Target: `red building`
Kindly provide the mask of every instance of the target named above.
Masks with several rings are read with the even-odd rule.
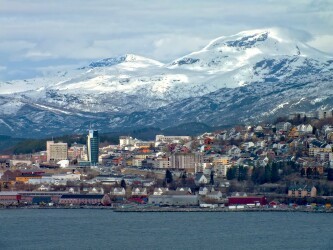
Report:
[[[267,205],[267,200],[265,196],[244,196],[240,197],[238,196],[236,197],[229,197],[228,200],[228,204],[231,205],[247,205],[252,204],[259,205],[257,204],[263,205]]]
[[[69,204],[76,205],[97,205],[102,203],[102,198],[103,200],[104,195],[100,194],[66,194],[62,195],[59,201],[60,204],[65,205],[71,205]]]
[[[16,192],[9,191],[7,192],[0,192],[0,204],[4,205],[11,204],[17,204],[19,203],[21,199],[21,195],[20,195]]]

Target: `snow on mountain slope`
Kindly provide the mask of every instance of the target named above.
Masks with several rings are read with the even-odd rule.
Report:
[[[307,110],[319,108],[321,104],[330,105],[330,93],[321,87],[330,88],[333,74],[333,57],[321,52],[294,38],[290,33],[280,29],[263,29],[242,32],[232,36],[216,38],[201,50],[192,53],[167,64],[163,64],[154,60],[131,54],[92,62],[87,66],[54,73],[47,76],[25,80],[20,80],[0,83],[0,118],[4,121],[0,124],[7,132],[10,126],[22,130],[32,127],[29,123],[40,126],[41,121],[48,119],[48,123],[42,125],[45,130],[49,127],[56,129],[65,124],[70,129],[85,126],[88,121],[99,121],[98,125],[113,128],[128,126],[137,127],[151,125],[166,126],[191,121],[210,122],[216,125],[225,123],[222,117],[229,117],[228,122],[237,121],[229,116],[241,109],[239,120],[244,121],[253,117],[266,117],[303,105]],[[260,108],[256,114],[250,114],[255,108],[254,99]],[[262,92],[272,95],[272,99],[262,96]],[[310,87],[316,89],[315,93],[306,89]],[[304,79],[313,81],[304,83]],[[283,97],[276,93],[283,93]],[[71,120],[75,116],[75,123]],[[312,105],[313,100],[318,101]],[[326,95],[322,96],[323,90]],[[288,94],[293,95],[292,99]],[[264,104],[268,101],[269,105]]]
[[[176,60],[169,64],[169,68],[175,69],[178,68],[187,69],[195,71],[204,72],[216,76],[214,83],[220,82],[220,87],[239,87],[254,82],[265,81],[266,78],[272,78],[276,77],[274,70],[280,70],[283,66],[287,69],[278,76],[276,80],[285,80],[297,71],[311,67],[326,68],[327,61],[332,59],[332,57],[313,48],[287,35],[285,30],[279,29],[264,29],[262,30],[254,30],[242,32],[229,37],[221,37],[214,40],[201,50],[190,54]],[[260,71],[260,67],[269,65],[271,71]],[[326,70],[333,69],[332,63]]]

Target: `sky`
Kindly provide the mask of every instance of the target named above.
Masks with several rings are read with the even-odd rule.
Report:
[[[217,37],[231,35],[246,30],[273,27],[280,27],[294,30],[301,34],[300,40],[322,51],[333,54],[333,0],[327,0],[213,0],[74,0],[0,0],[0,81],[29,78],[42,74],[48,71],[83,66],[92,61],[121,55],[129,53],[148,57],[166,63],[203,47],[211,40]]]

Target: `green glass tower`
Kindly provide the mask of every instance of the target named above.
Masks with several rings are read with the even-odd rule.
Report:
[[[96,130],[89,130],[89,132],[87,138],[87,147],[88,161],[90,161],[91,165],[95,165],[98,163],[99,149],[99,140],[98,131]]]

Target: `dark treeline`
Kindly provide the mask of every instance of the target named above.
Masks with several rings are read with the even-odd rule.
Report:
[[[299,172],[300,166],[291,160],[290,162],[272,162],[263,167],[264,166],[253,166],[252,169],[241,165],[233,167],[227,170],[227,176],[226,176],[228,180],[235,180],[242,181],[250,179],[254,184],[275,183],[279,181],[282,177],[294,173]],[[252,171],[251,175],[248,171]]]
[[[74,143],[82,144],[86,144],[86,141],[87,135],[64,135],[64,136],[52,138],[36,139],[24,139],[6,150],[6,152],[16,154],[28,154],[46,150],[46,141],[54,139],[53,140],[53,141],[58,142],[63,142],[68,143],[69,147],[70,146]],[[117,144],[119,139],[116,137],[108,135],[105,135],[101,134],[100,137],[100,142],[102,143]]]

